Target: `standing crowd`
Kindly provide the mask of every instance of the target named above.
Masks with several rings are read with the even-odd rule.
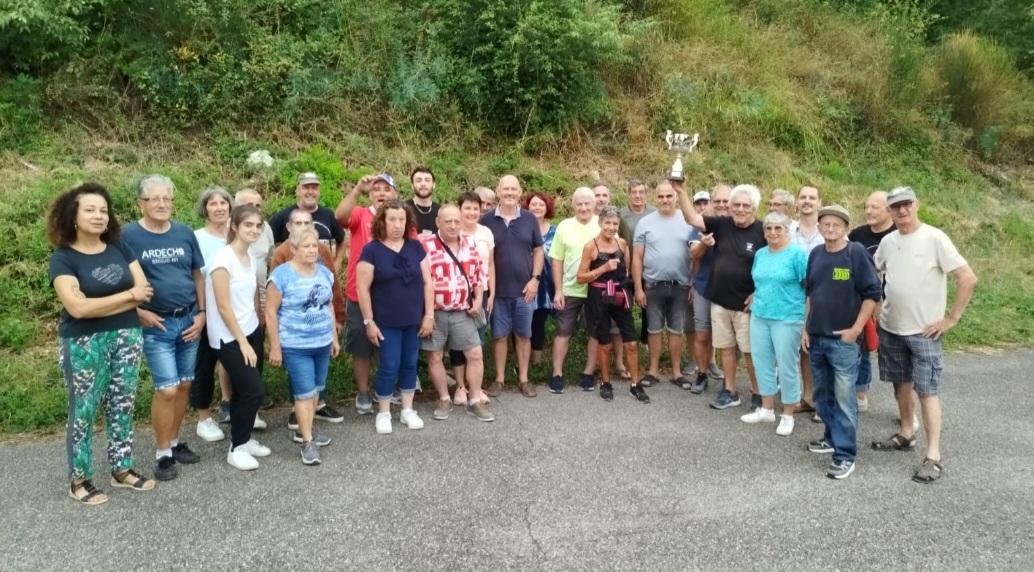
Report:
[[[866,411],[871,378],[870,353],[878,348],[880,378],[893,384],[901,421],[898,432],[871,445],[879,451],[913,450],[922,426],[927,450],[912,479],[926,483],[941,477],[941,336],[960,321],[977,280],[946,234],[918,220],[918,195],[908,186],[873,194],[865,201],[865,223],[852,229],[849,209],[822,203],[819,189],[806,185],[795,195],[777,188],[761,218],[761,191],[746,184],[691,193],[678,181],[662,181],[651,191],[642,181],[629,181],[627,207],[613,207],[606,184],[578,188],[566,199],[539,192],[525,194],[517,177],[504,175],[493,190],[482,186],[449,203],[434,202],[435,177],[429,168],[418,167],[409,175],[414,197],[402,202],[394,179],[386,173],[362,177],[332,210],[319,204],[321,182],[314,172],[299,175],[295,203],[265,220],[260,193],[210,187],[201,193],[196,208],[205,225],[195,231],[173,220],[174,183],[162,175],[145,176],[135,188],[141,219],[120,227],[106,188],[88,182],[59,196],[49,212],[48,234],[55,247],[49,274],[62,308],[58,334],[61,366],[68,392],[67,448],[71,497],[85,504],[102,504],[108,497],[93,484],[92,429],[98,408],[104,404],[112,486],[144,491],[177,477],[179,466],[202,460],[180,436],[188,404],[199,412],[195,435],[209,443],[227,438],[220,424],[229,424],[228,464],[240,470],[254,470],[271,451],[253,436],[268,425],[257,413],[267,401],[261,377],[265,364],[287,370],[293,404],[287,427],[305,465],[321,464],[320,448],[332,442],[314,421],[343,422],[326,397],[329,364],[342,352],[348,354],[355,377],[357,414],[373,414],[376,433],[392,433],[394,419],[412,431],[425,426],[413,403],[422,359],[438,398],[431,417],[445,421],[458,405],[477,421],[494,421],[490,405],[515,371],[518,392],[530,399],[539,394],[528,370],[551,347],[550,393],[566,391],[565,366],[572,336],[583,327],[589,342],[577,387],[613,401],[619,379],[638,403],[650,403],[646,390],[665,378],[692,394],[703,394],[712,380],[720,386],[709,406],[719,411],[742,405],[736,372],[742,364],[750,384],[750,407],[740,420],[748,424],[776,423],[776,435],[791,435],[800,412],[825,426],[823,436],[809,444],[809,451],[832,456],[826,476],[841,480],[855,471],[860,411]],[[154,481],[133,469],[132,424],[141,352],[150,370],[155,392],[151,413],[156,449]],[[554,225],[557,201],[568,201],[572,216]],[[486,372],[483,351],[489,333],[495,372]],[[947,312],[947,277],[956,281],[955,299]],[[646,344],[647,366],[640,372],[639,345]],[[212,414],[217,379],[222,401]],[[507,369],[511,348],[516,368]]]

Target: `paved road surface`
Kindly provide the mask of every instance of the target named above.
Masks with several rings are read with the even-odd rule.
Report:
[[[392,436],[375,435],[372,417],[347,416],[345,423],[324,427],[334,438],[321,467],[303,467],[285,429],[286,410],[271,413],[271,430],[257,437],[275,451],[256,472],[242,473],[224,463],[226,445],[191,442],[205,457],[200,465],[181,467],[181,477],[148,494],[119,490],[102,507],[81,507],[65,496],[62,441],[0,446],[6,497],[0,505],[0,570],[276,569],[401,570],[689,570],[1031,569],[1034,552],[1034,465],[1030,386],[1034,351],[1018,351],[991,356],[953,355],[948,360],[945,400],[945,477],[932,487],[911,483],[910,476],[922,453],[882,453],[863,448],[857,470],[847,481],[832,481],[822,476],[829,457],[807,453],[805,444],[820,435],[820,427],[799,416],[796,432],[789,438],[776,437],[773,425],[747,426],[737,420],[746,408],[718,413],[707,408],[714,386],[701,398],[667,384],[652,390],[653,404],[642,406],[621,392],[612,404],[577,390],[530,400],[509,392],[494,404],[499,421],[486,425],[457,412],[445,423],[430,420],[430,402],[419,405],[428,426],[420,432],[397,428]],[[894,433],[896,412],[888,386],[876,384],[869,413],[863,414],[862,443]],[[138,460],[153,458],[151,434],[138,432]]]

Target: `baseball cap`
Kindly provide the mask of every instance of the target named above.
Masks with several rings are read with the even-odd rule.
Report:
[[[840,205],[835,204],[823,207],[819,210],[818,217],[820,220],[823,216],[832,215],[842,219],[847,225],[850,225],[850,213],[846,208]]]
[[[710,196],[709,192],[705,190],[697,191],[693,196],[693,202],[695,203],[699,201],[710,201]]]
[[[392,177],[387,173],[378,173],[372,182],[379,180],[383,180],[385,182],[391,187],[397,191],[397,188]]]
[[[917,200],[916,194],[912,188],[907,186],[897,187],[889,192],[887,196],[887,204],[889,207],[898,203]]]
[[[316,184],[320,184],[320,180],[317,174],[313,172],[305,172],[300,174],[298,178],[298,185]]]

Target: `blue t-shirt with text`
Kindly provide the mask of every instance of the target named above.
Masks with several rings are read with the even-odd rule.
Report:
[[[205,264],[201,250],[194,232],[187,226],[173,222],[170,228],[164,233],[154,233],[142,227],[137,220],[123,228],[123,239],[136,255],[148,281],[154,289],[154,296],[144,307],[160,314],[167,313],[196,304],[197,298],[195,284],[193,280],[193,270],[200,270]]]

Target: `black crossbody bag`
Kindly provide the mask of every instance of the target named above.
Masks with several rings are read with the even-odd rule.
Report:
[[[459,271],[464,278],[468,288],[468,307],[473,308],[474,301],[473,297],[475,293],[473,291],[472,285],[458,258],[445,243],[441,240],[440,235],[435,237],[436,242],[444,249],[455,263]],[[479,309],[478,313],[473,318],[475,322],[475,326],[479,329],[487,325],[487,318],[483,309]]]

